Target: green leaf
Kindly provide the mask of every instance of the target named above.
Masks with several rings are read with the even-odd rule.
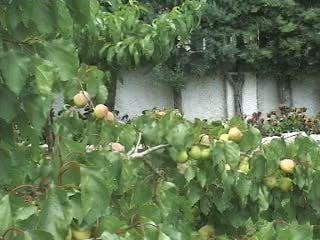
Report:
[[[277,230],[277,240],[289,240],[287,239],[294,240],[313,240],[313,228],[312,226],[308,224],[300,225],[293,223],[285,227],[279,227]]]
[[[35,65],[35,78],[36,84],[40,93],[40,94],[47,95],[51,95],[53,90],[52,87],[54,82],[57,78],[56,74],[54,70],[54,66],[48,61],[38,61]]]
[[[54,238],[52,234],[48,232],[39,230],[28,230],[23,233],[23,237],[21,238],[20,236],[18,240],[44,240],[42,239],[50,240],[54,240],[57,238]]]
[[[75,78],[79,64],[77,53],[74,47],[70,42],[64,40],[58,39],[60,40],[56,40],[49,42],[44,43],[44,50],[47,55],[48,60],[52,62],[56,67],[58,72],[59,72],[60,79],[63,81],[73,80]]]
[[[110,174],[112,176],[106,168],[102,169],[98,169],[81,166],[81,196],[82,208],[85,215],[90,213],[90,219],[94,218],[95,219],[101,216],[109,205],[112,192],[114,185],[113,178],[110,178]]]
[[[43,203],[42,210],[39,217],[39,221],[37,225],[37,229],[45,231],[53,235],[55,240],[64,240],[65,236],[67,235],[68,231],[72,218],[72,214],[70,202],[68,199],[65,191],[56,189],[53,185],[47,197]]]
[[[30,58],[24,55],[18,53],[11,49],[6,54],[1,56],[0,61],[0,68],[5,82],[10,90],[17,95],[19,95],[27,80],[27,79],[32,71],[31,66],[30,64],[31,60]]]
[[[226,142],[224,146],[224,151],[226,162],[227,163],[233,168],[237,167],[240,161],[240,150],[239,146],[235,143],[233,142]]]
[[[109,233],[110,232],[105,231],[101,236],[102,240],[120,240],[120,237],[118,235]]]
[[[17,114],[19,109],[19,104],[17,99],[13,93],[9,90],[3,87],[0,87],[0,110],[1,108],[0,114],[0,118],[1,118],[8,123],[10,123],[14,118]]]
[[[9,228],[13,226],[13,220],[12,216],[10,200],[9,195],[5,195],[0,201],[0,223],[1,221],[0,228],[0,233],[1,235]]]
[[[191,146],[193,142],[193,136],[194,138],[193,130],[191,127],[185,124],[179,124],[169,132],[166,138],[169,144],[170,144],[176,148],[179,149],[183,150],[184,149]]]
[[[31,216],[37,213],[37,207],[33,206],[25,206],[27,207],[22,207],[17,210],[15,214],[15,221],[22,221],[27,219]]]

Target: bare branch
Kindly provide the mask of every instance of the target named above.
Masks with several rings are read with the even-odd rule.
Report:
[[[138,149],[142,138],[142,134],[140,131],[137,142],[135,147],[131,149],[128,153],[129,156],[133,154],[138,152]]]
[[[133,154],[129,155],[129,159],[140,159],[149,154],[160,149],[166,148],[170,146],[170,144],[160,144],[162,145],[158,145],[150,148],[142,152],[138,153],[139,152],[134,152]]]

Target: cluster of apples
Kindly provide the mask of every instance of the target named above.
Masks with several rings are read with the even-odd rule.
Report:
[[[184,163],[188,161],[189,159],[190,158],[196,160],[209,160],[211,157],[211,153],[209,136],[204,134],[203,134],[199,143],[200,144],[193,145],[189,151],[184,150],[179,153],[177,157],[177,162],[180,163]]]
[[[107,121],[113,121],[116,119],[111,111],[109,111],[108,107],[103,104],[98,104],[93,108],[93,112],[94,116],[98,119],[103,119]],[[73,99],[75,106],[79,108],[83,108],[87,106],[90,102],[90,98],[91,100],[89,93],[85,91],[81,91],[75,95]]]
[[[282,177],[279,179],[278,180],[276,176],[269,176],[265,178],[264,181],[267,187],[271,188],[269,189],[275,189],[273,188],[279,187],[282,191],[287,192],[291,191],[293,188],[293,182],[291,178],[287,177]],[[295,161],[291,159],[283,159],[282,161],[281,159],[279,166],[282,172],[288,175],[294,173],[296,165]]]

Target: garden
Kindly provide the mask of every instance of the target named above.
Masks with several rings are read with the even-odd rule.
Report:
[[[316,0],[245,0],[186,0],[143,1],[127,0],[62,0],[42,1],[2,0],[0,7],[0,240],[261,240],[307,240],[320,239],[320,145],[311,135],[320,134],[320,116],[309,116],[307,106],[295,107],[290,94],[290,81],[302,72],[317,73],[320,63],[320,3]],[[187,120],[181,110],[181,92],[186,76],[204,76],[218,67],[223,70],[234,90],[235,116],[227,120],[208,121],[199,119]],[[121,80],[121,72],[142,65],[152,66],[155,81],[165,82],[175,89],[175,109],[151,109],[132,119],[120,120],[115,111],[115,83]],[[268,114],[255,113],[251,116],[243,116],[241,96],[244,72],[249,69],[272,75],[277,79],[281,106]],[[63,109],[56,110],[53,104],[62,93],[64,97]],[[290,142],[282,134],[297,132]]]

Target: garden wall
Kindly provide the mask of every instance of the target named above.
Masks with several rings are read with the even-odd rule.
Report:
[[[234,107],[233,90],[229,83],[225,82],[221,74],[213,74],[213,75],[198,79],[189,79],[182,91],[182,108],[185,115],[188,119],[193,119],[196,117],[203,119],[216,120],[216,119],[229,118],[234,115]],[[172,89],[165,84],[156,82],[151,78],[149,73],[140,69],[126,73],[123,77],[123,82],[118,82],[117,87],[115,109],[119,111],[121,115],[128,114],[130,118],[140,114],[143,110],[155,108],[173,108],[174,104],[174,98]],[[275,80],[267,76],[257,76],[256,74],[246,73],[242,97],[243,105],[243,111],[246,115],[257,111],[266,112],[276,109],[279,103],[278,101],[277,86]],[[320,110],[320,75],[316,76],[304,76],[292,82],[292,91],[293,105],[299,107],[303,106],[307,107],[309,115],[316,115]]]

